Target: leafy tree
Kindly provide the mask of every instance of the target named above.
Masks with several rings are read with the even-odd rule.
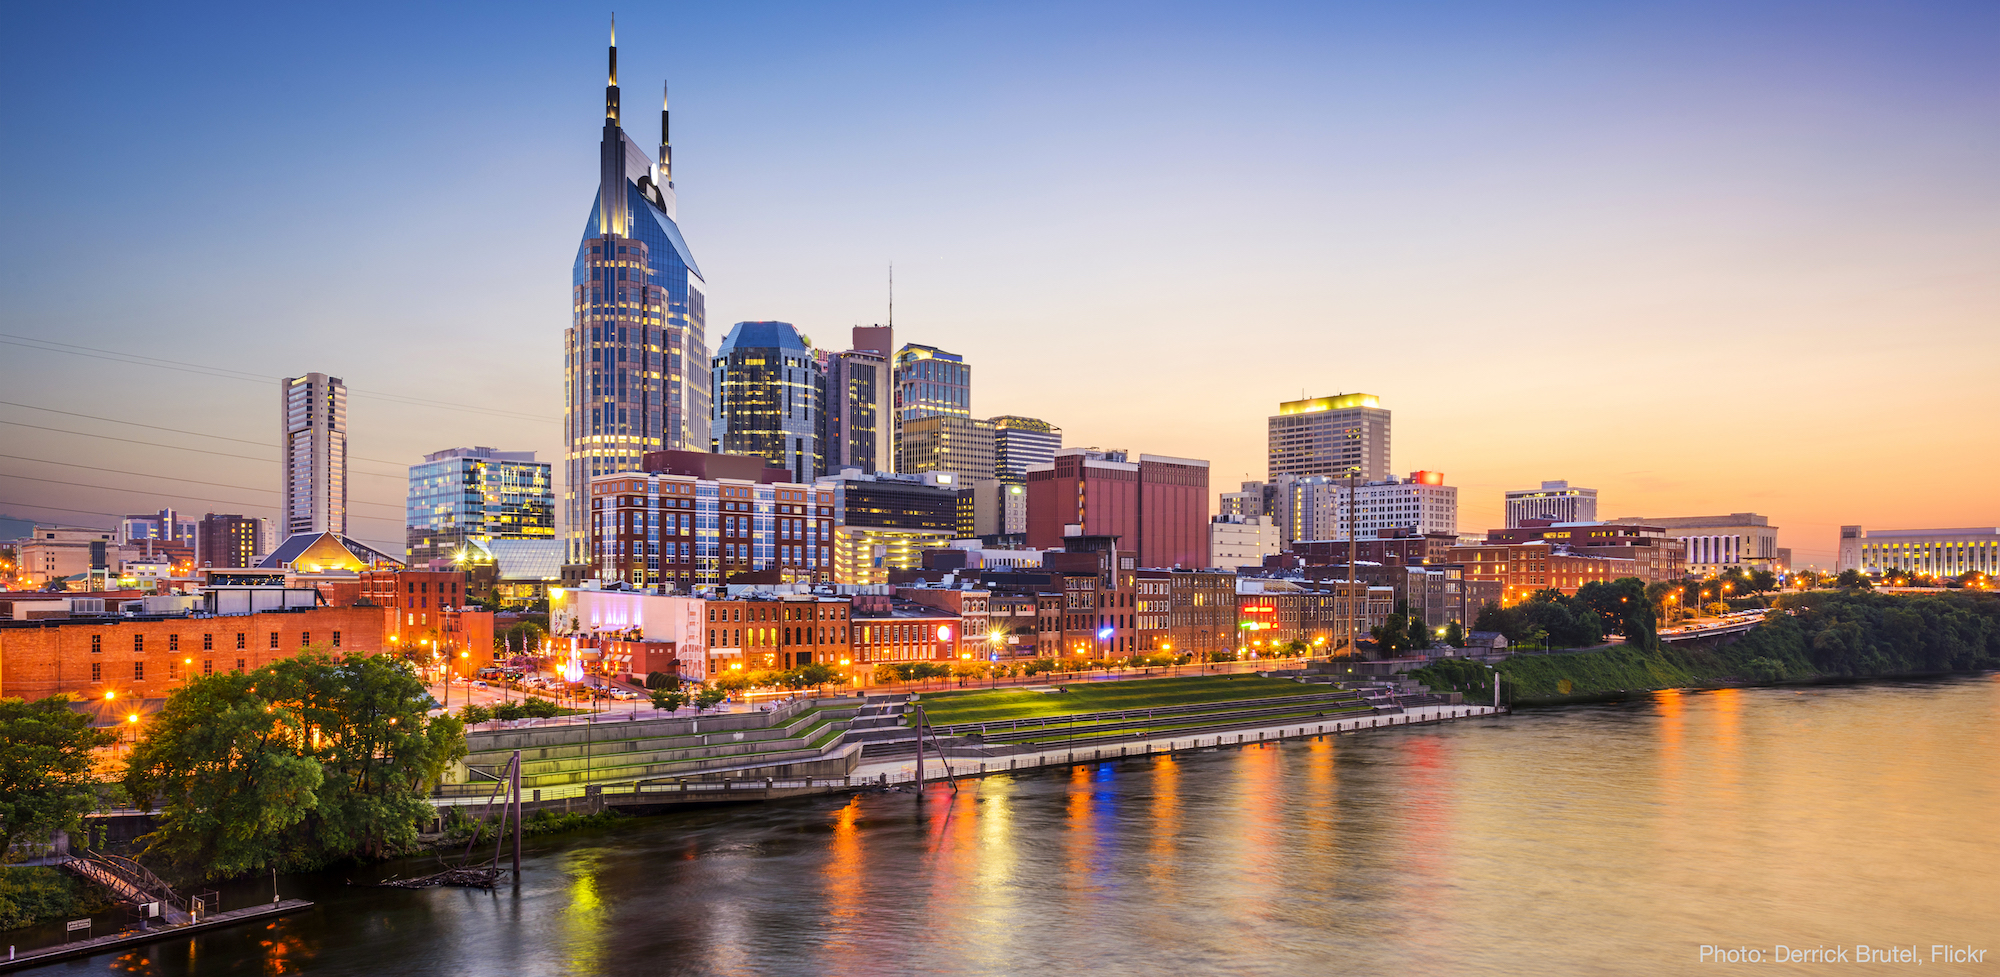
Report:
[[[645,681],[645,687],[650,690],[654,690],[673,687],[678,685],[680,681],[677,677],[662,671],[653,671],[648,674]]]
[[[748,675],[739,671],[726,671],[713,680],[712,685],[725,693],[740,692],[752,686]]]
[[[654,687],[649,695],[655,708],[668,711],[676,711],[689,701],[690,695],[676,686],[674,687]]]
[[[1433,642],[1432,632],[1420,614],[1409,614],[1406,629],[1408,648],[1412,650],[1422,650],[1430,648]]]
[[[1872,589],[1872,581],[1857,569],[1850,568],[1842,571],[1835,580],[1835,585],[1840,588],[1849,589]]]
[[[492,720],[495,716],[491,708],[476,704],[469,704],[461,708],[458,716],[460,721],[467,726],[474,725]]]
[[[82,815],[92,809],[96,801],[90,771],[90,750],[114,742],[112,735],[92,728],[89,716],[69,709],[70,696],[58,695],[31,702],[18,698],[0,699],[0,853],[16,842],[39,837],[77,826]]]
[[[698,712],[714,707],[724,701],[727,697],[727,693],[721,689],[713,686],[705,686],[695,694],[694,703]]]
[[[263,868],[305,869],[355,855],[379,856],[409,849],[415,841],[417,823],[433,815],[426,796],[449,764],[466,753],[462,723],[452,716],[427,717],[429,696],[408,664],[382,656],[352,656],[336,661],[320,653],[309,653],[245,674],[228,673],[194,678],[170,697],[130,757],[124,782],[130,794],[145,809],[160,801],[161,824],[147,839],[147,849],[207,878],[228,877]]]
[[[1385,657],[1396,657],[1410,648],[1409,617],[1406,602],[1398,601],[1383,623],[1370,629],[1370,633],[1376,642],[1379,653]]]
[[[1463,648],[1465,644],[1465,630],[1460,622],[1454,620],[1447,625],[1444,637],[1445,644],[1454,648]]]
[[[1587,608],[1599,616],[1601,631],[1622,634],[1633,647],[1650,650],[1655,646],[1656,630],[1653,608],[1654,604],[1643,581],[1634,576],[1607,583],[1595,581],[1584,584],[1573,599],[1575,605]]]
[[[902,676],[898,671],[895,665],[886,663],[876,665],[873,671],[874,683],[883,685],[892,684],[902,680]]]
[[[840,672],[831,665],[820,662],[812,662],[798,667],[795,671],[805,687],[821,687],[839,682],[842,677]]]

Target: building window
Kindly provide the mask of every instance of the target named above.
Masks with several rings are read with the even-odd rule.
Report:
[[[175,680],[179,678],[179,662],[170,659],[168,662],[168,680]]]
[[[301,647],[310,647],[310,632],[301,632]]]
[[[179,635],[169,635],[168,652],[177,652],[179,649]]]
[[[336,630],[332,634],[331,643],[332,647],[337,648],[341,647],[341,632]]]
[[[244,633],[237,633],[235,646],[237,650],[244,650],[246,647],[246,641],[247,635]]]
[[[102,679],[102,662],[91,662],[91,682],[94,684],[101,683]]]
[[[269,648],[275,650],[280,647],[280,634],[277,632],[270,632],[268,638],[268,644]]]
[[[134,653],[143,653],[144,649],[144,634],[134,635],[133,647]]]
[[[90,653],[97,654],[101,653],[102,647],[102,636],[98,634],[94,634],[90,636]]]
[[[203,635],[202,650],[207,651],[213,650],[213,633]]]
[[[203,662],[203,676],[209,676],[213,674],[213,659],[205,659]]]
[[[133,680],[136,682],[144,682],[144,662],[133,662],[133,669],[134,673]]]
[[[239,673],[245,671],[245,659],[241,658],[236,659],[235,671]]]

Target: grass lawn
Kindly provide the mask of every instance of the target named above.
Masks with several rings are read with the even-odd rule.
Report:
[[[1327,693],[1329,687],[1244,675],[1176,678],[1065,684],[1066,693],[1047,693],[1014,689],[925,692],[919,700],[932,724],[956,724],[1146,708],[1160,706]]]

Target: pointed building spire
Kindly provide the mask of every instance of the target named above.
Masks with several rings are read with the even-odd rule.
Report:
[[[617,51],[614,12],[611,22],[609,53],[608,79],[606,91],[606,118],[612,124],[619,124],[619,96],[617,74]]]
[[[661,132],[659,152],[659,184],[672,188],[671,153],[667,83],[663,82],[663,95],[661,115]]]

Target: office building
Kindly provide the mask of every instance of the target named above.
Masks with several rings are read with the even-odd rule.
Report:
[[[1024,484],[1029,466],[1053,463],[1054,453],[1062,448],[1062,432],[1060,428],[1040,419],[1009,415],[1001,415],[990,419],[994,432],[995,464],[994,476],[1003,481]]]
[[[1547,519],[1527,518],[1521,526],[1489,531],[1487,538],[1488,543],[1506,543],[1544,540],[1592,555],[1629,559],[1634,562],[1634,575],[1648,583],[1680,581],[1687,573],[1684,541],[1668,536],[1664,527],[1594,522],[1555,522]]]
[[[1837,570],[1855,569],[1870,574],[1880,574],[1888,570],[1899,570],[1938,578],[1955,577],[1976,573],[1992,576],[2000,573],[2000,528],[1986,527],[1947,529],[1871,530],[1858,526],[1842,526],[1839,547]]]
[[[793,482],[808,483],[825,473],[824,437],[826,428],[822,408],[826,399],[826,376],[818,357],[808,341],[789,322],[736,322],[711,361],[714,414],[711,424],[710,450],[720,453],[750,455],[765,459],[771,466],[791,471]]]
[[[639,470],[599,476],[591,481],[591,552],[597,578],[651,588],[671,588],[683,594],[728,583],[748,574],[765,574],[774,582],[818,582],[832,579],[833,492],[791,480],[791,472],[770,466],[762,457],[682,451],[648,453]]]
[[[892,329],[884,326],[856,327],[852,331],[852,349],[826,357],[825,453],[828,472],[853,467],[865,472],[886,471],[895,468],[892,370],[890,364]]]
[[[110,560],[119,545],[112,530],[36,525],[30,535],[15,544],[18,575],[25,578],[38,588],[45,586],[51,581],[80,577],[87,586],[76,589],[102,589],[110,569]]]
[[[311,373],[281,381],[281,508],[279,516],[283,536],[305,533],[347,533],[347,392],[343,380],[320,373]]]
[[[1358,484],[1354,489],[1357,501],[1352,512],[1348,511],[1348,480],[1322,476],[1277,476],[1260,492],[1236,493],[1245,507],[1252,501],[1246,496],[1261,495],[1266,512],[1275,522],[1287,547],[1308,541],[1347,540],[1351,526],[1360,539],[1397,535],[1457,534],[1456,487],[1445,485],[1442,472],[1418,471],[1403,479],[1386,479]]]
[[[921,472],[944,471],[958,475],[961,484],[976,479],[993,479],[995,470],[995,430],[991,421],[950,415],[934,415],[904,420],[898,451],[896,472]]]
[[[222,514],[208,513],[196,524],[196,565],[221,568],[246,568],[254,566],[260,550],[263,520],[238,514]]]
[[[565,334],[565,461],[563,531],[569,563],[587,561],[589,484],[598,475],[637,469],[648,451],[706,448],[710,444],[709,359],[705,328],[705,281],[678,226],[667,107],[663,96],[657,164],[622,128],[615,32],[609,54],[598,188],[572,268],[572,321]]]
[[[1778,570],[1777,528],[1768,524],[1768,517],[1753,513],[1733,513],[1729,515],[1655,518],[1626,517],[1608,521],[1616,525],[1656,527],[1663,530],[1666,538],[1679,540],[1683,546],[1686,572],[1699,576],[1713,575],[1732,567]]]
[[[554,501],[551,464],[536,462],[533,451],[498,451],[488,447],[450,448],[425,455],[423,464],[409,466],[406,511],[406,553],[409,566],[428,566],[432,560],[452,560],[464,554],[469,543],[501,539],[554,539]]]
[[[1528,598],[1538,591],[1552,588],[1572,597],[1587,582],[1608,582],[1639,575],[1632,559],[1596,555],[1586,549],[1537,540],[1523,543],[1498,543],[1454,547],[1448,552],[1447,562],[1464,566],[1464,580],[1500,585],[1502,606],[1510,606]]]
[[[1118,537],[1120,548],[1133,551],[1144,568],[1200,568],[1208,565],[1208,461],[1141,454],[1134,463],[1124,451],[1070,448],[1058,451],[1050,464],[1030,466],[1027,472],[1028,504],[1027,545],[1044,549],[1066,545],[1066,540],[1077,535]]]
[[[118,539],[122,545],[147,540],[161,541],[180,544],[192,548],[196,546],[197,524],[195,520],[182,518],[175,509],[162,509],[156,513],[150,514],[127,515],[121,522]]]
[[[1345,477],[1351,471],[1364,481],[1388,480],[1391,470],[1390,411],[1380,407],[1379,398],[1369,394],[1347,394],[1280,403],[1280,413],[1268,419],[1268,477],[1283,475]]]
[[[1210,520],[1210,567],[1233,570],[1262,568],[1265,557],[1277,555],[1281,550],[1278,528],[1264,517],[1220,514]]]
[[[910,420],[932,416],[970,417],[971,367],[961,356],[922,344],[905,344],[896,354],[894,360],[894,424],[899,456],[903,425]]]
[[[834,534],[834,582],[841,584],[887,584],[890,572],[921,569],[923,550],[944,547],[961,534],[960,487],[954,474],[933,472],[921,474],[869,473],[849,469],[821,480],[817,487],[831,493]]]
[[[991,479],[971,479],[961,491],[971,496],[973,503],[973,519],[972,530],[968,535],[980,537],[1013,536],[1025,534],[1027,521],[1027,496],[1024,484]]]
[[[1560,523],[1586,523],[1597,521],[1597,489],[1570,487],[1567,481],[1542,481],[1540,489],[1509,490],[1505,494],[1505,524],[1508,529],[1522,527],[1525,519],[1537,519]]]

